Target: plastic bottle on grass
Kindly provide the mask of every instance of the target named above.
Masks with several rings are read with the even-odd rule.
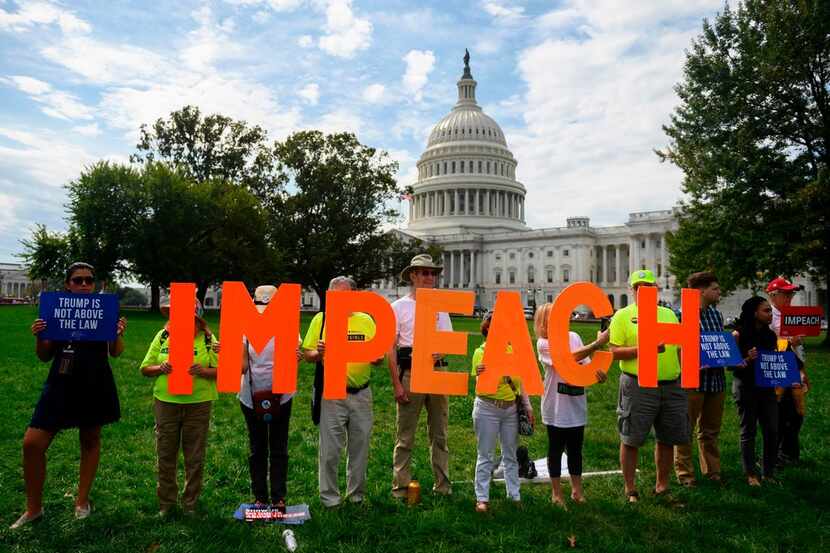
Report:
[[[288,551],[292,552],[296,551],[298,544],[293,532],[290,528],[283,531],[283,536],[286,547]]]

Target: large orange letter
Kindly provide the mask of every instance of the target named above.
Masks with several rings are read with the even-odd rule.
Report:
[[[478,378],[476,393],[494,394],[503,376],[514,375],[521,378],[524,391],[529,394],[538,395],[543,394],[543,385],[531,343],[527,325],[521,303],[521,297],[518,292],[498,291],[482,364],[487,365],[487,370]],[[508,345],[512,350],[511,354],[507,352]]]
[[[657,288],[650,286],[640,286],[637,293],[638,321],[638,377],[639,385],[645,387],[657,387],[657,369],[658,355],[657,351],[659,344],[678,344],[681,348],[681,385],[685,388],[697,388],[699,384],[700,338],[699,314],[700,306],[700,292],[696,289],[682,289],[681,296],[682,322],[678,324],[657,322]]]
[[[281,284],[262,314],[258,312],[243,282],[224,282],[222,290],[222,304],[220,324],[220,337],[222,341],[217,378],[217,389],[221,392],[239,392],[241,378],[242,340],[244,335],[256,351],[262,351],[271,338],[275,339],[272,393],[291,393],[296,391],[297,371],[296,351],[298,346],[300,301],[301,287],[297,284]]]
[[[175,395],[191,395],[193,386],[192,377],[188,371],[193,362],[194,353],[193,346],[193,338],[195,331],[195,316],[196,286],[192,283],[171,283],[170,291],[169,358],[172,368],[168,381],[168,392]]]
[[[466,395],[468,391],[468,371],[460,372],[434,371],[433,353],[467,354],[467,332],[436,331],[436,325],[439,312],[448,312],[471,315],[474,304],[474,292],[468,292],[418,288],[416,292],[415,326],[413,340],[412,362],[410,387],[412,392],[449,395]]]
[[[371,362],[383,356],[389,349],[394,340],[396,327],[394,313],[388,301],[374,292],[362,291],[327,291],[326,296],[326,345],[324,361],[324,380],[323,399],[342,399],[346,398],[347,362]],[[374,319],[376,328],[375,336],[370,340],[365,342],[349,340],[348,329],[348,320],[351,314],[360,311],[368,314]]]
[[[579,282],[570,285],[557,297],[549,316],[548,327],[548,338],[551,360],[562,378],[572,385],[579,386],[589,386],[597,382],[595,373],[598,369],[607,372],[613,360],[613,356],[610,352],[598,351],[594,353],[590,364],[581,364],[575,361],[570,350],[569,333],[569,326],[571,315],[577,306],[584,305],[590,307],[596,317],[603,317],[613,315],[613,309],[607,297],[599,287],[589,282]]]

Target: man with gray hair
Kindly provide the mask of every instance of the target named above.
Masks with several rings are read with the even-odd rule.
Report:
[[[356,503],[364,500],[366,491],[366,474],[370,439],[373,422],[373,400],[370,386],[371,366],[382,362],[382,357],[371,363],[364,362],[347,364],[347,398],[340,400],[322,400],[320,412],[319,439],[319,491],[321,502],[325,507],[335,507],[342,501],[338,485],[338,468],[343,449],[347,444],[347,484],[346,499]],[[305,360],[314,363],[322,361],[325,350],[325,331],[324,312],[315,315],[311,322],[302,345]],[[350,314],[348,322],[348,341],[369,341],[375,336],[376,328],[373,320],[367,313],[355,312]],[[338,276],[330,281],[329,291],[350,291],[356,288],[355,280],[345,276]]]

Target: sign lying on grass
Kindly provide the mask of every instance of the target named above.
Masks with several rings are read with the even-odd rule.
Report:
[[[297,378],[296,340],[300,329],[300,284],[282,284],[262,313],[258,312],[243,282],[225,282],[223,286],[219,333],[222,343],[218,364],[217,387],[220,392],[238,392],[240,387],[243,335],[257,351],[262,351],[271,339],[275,339],[273,381],[273,393],[291,393],[296,390]],[[384,356],[394,344],[396,329],[395,315],[388,301],[376,293],[367,291],[327,291],[326,296],[326,347],[324,355],[325,372],[323,397],[328,399],[346,398],[346,365],[350,362],[370,362]],[[475,297],[474,292],[417,288],[410,390],[417,393],[467,395],[469,371],[435,371],[433,354],[467,355],[467,332],[436,330],[437,313],[441,312],[472,315]],[[658,348],[663,344],[681,345],[682,359],[681,385],[687,388],[698,388],[700,356],[699,290],[683,289],[681,295],[682,311],[689,314],[678,324],[657,322],[657,288],[641,286],[638,290],[638,375],[640,386],[657,387]],[[519,376],[528,394],[542,395],[543,385],[525,319],[520,293],[511,291],[498,291],[484,361],[489,369],[478,378],[477,393],[494,393],[503,376]],[[553,304],[548,323],[548,336],[552,360],[558,371],[570,384],[587,387],[597,382],[596,371],[607,372],[614,358],[610,352],[596,352],[588,365],[574,361],[569,345],[569,323],[574,307],[585,305],[598,317],[610,316],[614,310],[602,289],[592,283],[579,282],[566,287]],[[168,379],[170,394],[192,394],[193,381],[187,370],[192,365],[196,285],[191,283],[172,283],[170,291],[170,359],[173,369]],[[376,325],[376,334],[371,340],[363,342],[348,341],[347,320],[353,312],[364,312],[372,317]]]
[[[782,337],[801,336],[818,336],[821,332],[821,320],[823,315],[823,311],[821,307],[811,306],[789,306],[781,309],[781,319],[780,334]]]
[[[44,339],[62,341],[112,341],[116,339],[119,304],[117,296],[113,294],[76,294],[61,292],[45,292],[40,295],[39,317],[45,321],[47,326],[40,336]]]
[[[738,366],[742,361],[742,357],[734,337],[730,332],[701,332],[700,337],[700,368]]]
[[[795,354],[789,351],[785,352],[758,351],[758,357],[755,361],[755,385],[761,387],[790,387],[801,382],[800,377],[800,373]]]

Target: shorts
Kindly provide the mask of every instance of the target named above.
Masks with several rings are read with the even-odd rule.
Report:
[[[618,428],[621,442],[627,446],[636,447],[642,446],[653,426],[657,442],[666,445],[684,445],[690,442],[690,426],[688,412],[688,400],[686,392],[681,388],[679,379],[669,382],[659,384],[656,388],[646,388],[639,385],[636,377],[623,373],[620,378],[617,412],[618,418]]]

